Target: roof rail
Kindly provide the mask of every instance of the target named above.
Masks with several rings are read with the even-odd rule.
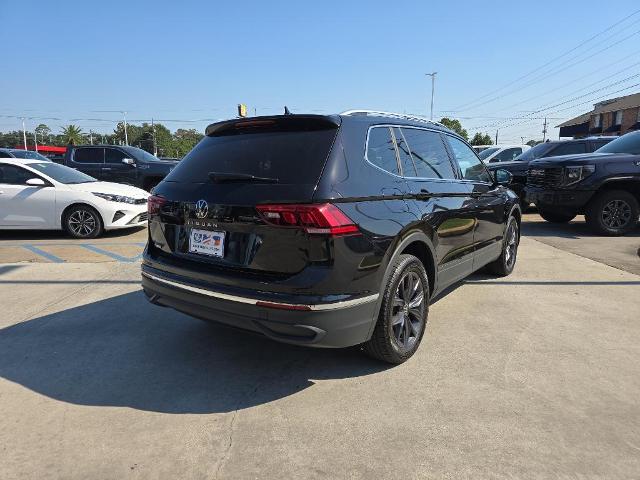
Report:
[[[348,110],[344,112],[340,113],[340,115],[350,116],[353,115],[368,115],[402,119],[421,122],[434,124],[440,126],[447,128],[440,123],[420,116],[390,112],[370,110],[361,110]]]

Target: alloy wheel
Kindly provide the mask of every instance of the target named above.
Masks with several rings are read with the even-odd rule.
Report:
[[[512,222],[509,227],[507,233],[506,240],[507,242],[505,248],[505,262],[508,267],[511,268],[515,262],[516,259],[518,243],[517,226],[515,222]]]
[[[420,277],[416,272],[408,271],[402,277],[398,285],[393,298],[391,316],[392,317],[391,326],[395,340],[398,346],[404,349],[410,349],[420,336],[425,322],[425,289],[422,281]]]
[[[95,217],[91,212],[84,210],[76,210],[68,217],[68,225],[71,231],[77,236],[84,237],[91,235],[97,227],[97,221]]]
[[[607,228],[614,229],[619,229],[624,227],[631,221],[632,213],[632,208],[626,201],[618,199],[614,199],[605,204],[602,210],[601,216],[602,222]]]

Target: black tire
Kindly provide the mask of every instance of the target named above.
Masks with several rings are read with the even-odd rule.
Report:
[[[430,287],[428,277],[421,261],[413,255],[403,254],[393,264],[391,272],[383,293],[383,299],[375,328],[371,339],[364,344],[364,351],[370,356],[388,363],[397,364],[403,363],[413,355],[419,346],[425,331],[428,315]],[[422,295],[420,303],[416,303]]]
[[[539,208],[538,211],[539,215],[545,220],[551,223],[567,223],[575,218],[576,214],[565,214],[550,212],[543,210]]]
[[[632,193],[622,190],[611,190],[601,192],[594,197],[587,207],[585,214],[586,221],[590,228],[597,233],[612,236],[619,236],[624,235],[630,232],[636,227],[640,213],[640,208],[637,200]]]
[[[506,227],[501,254],[500,257],[493,262],[487,264],[484,270],[488,273],[498,276],[507,276],[511,274],[515,266],[517,258],[517,252],[520,239],[520,235],[518,223],[514,217],[510,217]]]
[[[71,208],[65,212],[63,220],[63,228],[71,237],[84,239],[94,238],[103,233],[104,228],[102,218],[96,210],[87,205],[79,205]]]

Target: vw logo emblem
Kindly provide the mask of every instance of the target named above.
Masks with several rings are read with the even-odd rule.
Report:
[[[206,201],[201,199],[201,200],[197,201],[196,205],[195,206],[195,213],[196,217],[202,219],[207,217],[208,213],[208,205]]]

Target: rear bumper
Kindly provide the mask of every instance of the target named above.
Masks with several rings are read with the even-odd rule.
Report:
[[[378,294],[354,297],[326,298],[292,295],[271,294],[266,292],[231,290],[218,286],[195,284],[189,280],[143,265],[142,274],[142,287],[149,300],[154,304],[169,307],[195,317],[262,334],[275,340],[287,343],[320,347],[346,347],[359,344],[369,339],[377,314]]]
[[[578,213],[582,213],[585,207],[595,192],[588,190],[578,190],[542,189],[526,187],[525,198],[527,202],[536,204],[537,208],[551,210],[555,212]]]

